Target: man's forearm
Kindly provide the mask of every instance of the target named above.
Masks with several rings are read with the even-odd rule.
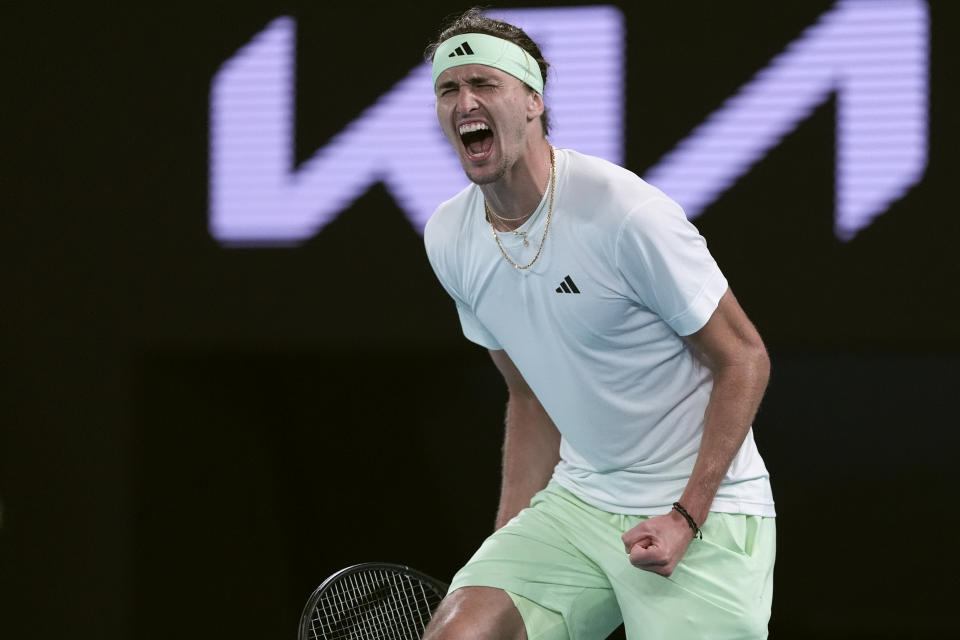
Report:
[[[511,393],[507,408],[503,454],[502,481],[500,501],[495,525],[498,530],[524,508],[528,506],[533,495],[546,486],[559,459],[560,435],[552,421],[532,394],[517,394]]]
[[[749,430],[760,403],[768,381],[770,366],[765,352],[761,349],[745,361],[720,368],[714,372],[714,384],[705,414],[703,434],[697,459],[691,476],[679,501],[699,525],[704,522],[720,485]]]

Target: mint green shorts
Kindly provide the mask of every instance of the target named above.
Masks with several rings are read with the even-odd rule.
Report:
[[[553,481],[533,498],[530,506],[489,537],[453,579],[450,592],[469,585],[501,588],[511,596],[523,618],[529,640],[602,640],[623,621],[629,640],[732,639],[766,638],[772,600],[772,584],[775,553],[775,518],[712,512],[702,529],[703,539],[694,539],[670,578],[632,567],[619,536],[649,517],[614,514],[590,506]]]

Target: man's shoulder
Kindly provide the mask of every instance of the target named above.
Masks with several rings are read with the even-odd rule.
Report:
[[[618,212],[623,215],[645,208],[651,203],[660,200],[673,201],[657,187],[648,183],[632,171],[600,157],[592,156],[567,149],[563,150],[569,163],[571,185],[580,196],[609,210]]]
[[[424,238],[428,249],[433,245],[449,240],[451,236],[458,235],[468,218],[468,214],[475,202],[477,188],[472,184],[467,186],[454,196],[437,207],[425,226],[424,231]]]
[[[580,188],[596,188],[624,194],[630,197],[644,196],[653,197],[667,197],[658,188],[648,183],[632,171],[606,159],[581,153],[570,149],[563,149],[570,165],[571,175]]]

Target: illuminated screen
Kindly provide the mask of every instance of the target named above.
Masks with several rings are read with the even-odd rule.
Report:
[[[224,64],[214,79],[211,92],[210,197],[212,234],[222,242],[255,245],[300,242],[312,236],[376,182],[383,182],[416,229],[421,230],[437,205],[467,185],[459,161],[437,125],[429,64],[420,63],[300,167],[294,167],[294,50],[295,24],[292,18],[278,18]],[[564,70],[550,77],[545,96],[554,119],[552,142],[621,163],[623,151],[623,23],[619,9],[598,7],[501,11],[495,15],[528,29],[554,66]],[[401,148],[414,151],[399,157],[393,150]]]
[[[848,241],[921,179],[927,163],[929,10],[923,0],[843,0],[826,12],[645,174],[645,178],[677,200],[691,218],[697,217],[831,95],[837,95],[835,179],[835,234]],[[437,205],[467,185],[459,163],[436,124],[429,64],[419,64],[300,166],[295,166],[295,21],[291,17],[276,18],[224,64],[212,80],[210,107],[210,231],[222,244],[237,246],[295,245],[312,237],[375,183],[383,183],[416,230],[421,231]],[[492,14],[519,25],[540,43],[553,68],[545,96],[554,120],[551,142],[622,164],[626,106],[624,100],[625,36],[623,16],[615,7],[593,6],[502,11]],[[416,150],[398,158],[392,149]]]

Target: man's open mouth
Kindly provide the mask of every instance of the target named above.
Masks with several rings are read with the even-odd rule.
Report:
[[[468,156],[473,159],[479,160],[488,156],[492,150],[493,142],[493,132],[487,124],[480,122],[471,122],[460,125],[459,130],[460,137]]]

